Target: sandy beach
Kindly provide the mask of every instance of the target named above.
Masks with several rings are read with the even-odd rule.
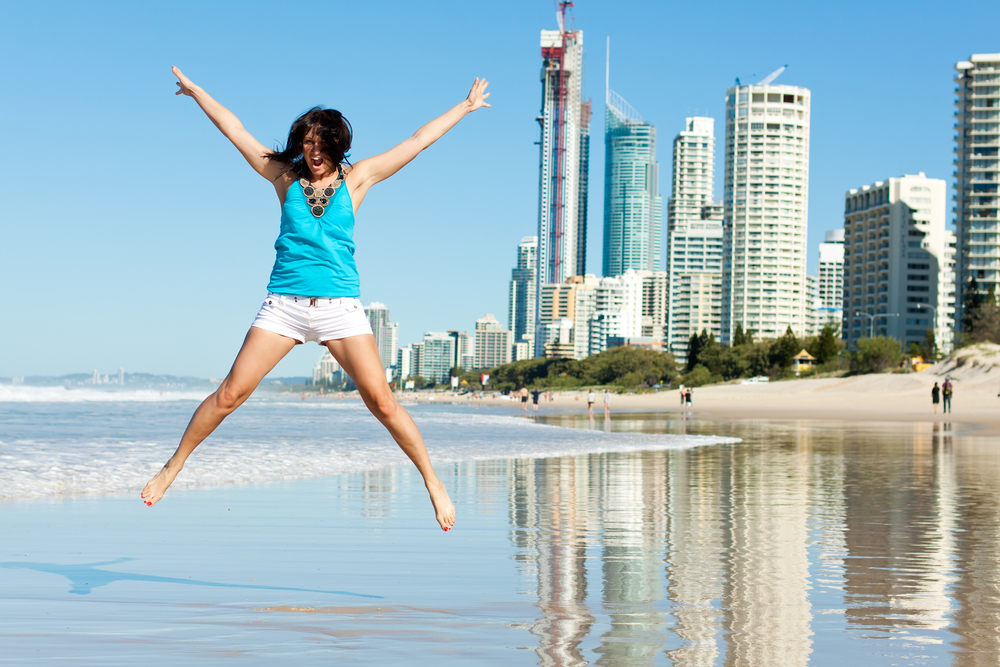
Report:
[[[888,373],[835,378],[802,379],[754,384],[735,383],[701,387],[693,389],[693,407],[689,410],[681,407],[678,390],[674,389],[642,394],[612,394],[611,411],[656,412],[689,412],[705,417],[729,419],[801,419],[824,420],[958,423],[985,433],[1000,435],[1000,358],[979,354],[959,365],[954,359],[917,373]],[[586,390],[553,391],[552,400],[541,403],[545,411],[586,412]],[[930,390],[936,381],[939,385],[949,376],[954,386],[953,411],[945,416],[940,405],[935,415]],[[480,402],[485,405],[512,406],[516,403],[505,398],[486,395]],[[433,400],[449,402],[471,402],[471,397],[440,394]],[[598,389],[594,415],[603,415],[602,392]],[[417,400],[426,401],[430,395],[424,394]]]

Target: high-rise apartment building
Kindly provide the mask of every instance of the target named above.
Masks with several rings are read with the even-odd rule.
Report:
[[[383,368],[387,369],[396,363],[398,347],[398,323],[391,322],[389,309],[385,304],[378,302],[373,302],[364,308],[367,317],[371,326]]]
[[[328,385],[334,382],[336,374],[341,370],[339,364],[329,351],[326,349],[314,366],[313,371],[313,385]]]
[[[662,342],[667,340],[666,336],[668,321],[669,289],[669,274],[665,271],[661,271],[642,276],[642,309],[641,336],[656,341]]]
[[[535,335],[537,287],[536,283],[537,271],[537,253],[538,239],[534,236],[527,236],[522,238],[517,250],[517,263],[511,274],[509,293],[508,325],[513,334],[514,342],[527,344],[527,356],[532,356]]]
[[[467,331],[449,330],[448,335],[452,337],[454,341],[454,353],[453,366],[459,367],[465,370],[473,370],[475,367],[474,348],[475,350],[475,335],[470,336]]]
[[[541,30],[542,80],[542,108],[539,116],[540,134],[539,202],[536,293],[536,309],[542,285],[562,282],[571,276],[585,272],[586,225],[586,174],[589,168],[589,129],[590,105],[582,101],[583,59],[583,34],[582,30],[566,31],[562,25],[560,30]],[[536,327],[536,354],[541,354],[542,344]]]
[[[418,362],[418,374],[426,380],[438,383],[444,383],[449,381],[451,368],[453,367],[455,354],[454,350],[455,340],[446,332],[426,332],[420,346]]]
[[[487,314],[482,318],[476,320],[475,329],[475,369],[491,368],[511,362],[513,337],[511,331],[502,330],[500,324],[493,314]]]
[[[647,122],[620,96],[612,90],[606,89],[603,275],[611,277],[622,275],[629,269],[638,270],[659,271],[661,258],[661,226],[662,204],[658,189],[658,164],[656,158],[656,128]]]
[[[975,279],[980,292],[985,293],[1000,283],[1000,158],[1000,54],[973,54],[970,59],[956,64],[955,183],[956,267],[956,328],[960,330],[963,317],[962,304],[971,279]]]
[[[810,91],[801,87],[770,84],[774,75],[759,84],[732,87],[727,90],[724,192],[724,246],[721,339],[728,344],[738,324],[759,338],[775,338],[781,336],[789,325],[798,336],[805,332],[805,280],[809,167]]]
[[[418,343],[407,346],[400,347],[397,354],[395,378],[402,380],[419,375],[419,360],[422,344]]]
[[[667,330],[668,350],[678,358],[686,358],[690,337],[704,330],[721,338],[723,227],[723,207],[713,203],[715,143],[714,132],[714,119],[706,117],[686,118],[685,127],[673,141],[673,169],[670,201],[668,207],[668,232],[667,265],[670,283]]]
[[[895,338],[906,348],[912,343],[923,344],[928,329],[934,329],[938,346],[944,349],[950,348],[952,336],[950,324],[954,316],[953,267],[949,266],[954,236],[945,229],[947,184],[943,180],[928,178],[921,173],[889,179],[849,191],[845,197],[844,248],[843,338],[852,349],[859,338],[880,335]]]
[[[819,244],[819,251],[817,285],[817,296],[820,314],[818,326],[820,330],[828,322],[832,323],[838,332],[841,328],[843,316],[844,256],[844,241],[845,237],[843,229],[834,229],[826,232],[825,241]]]

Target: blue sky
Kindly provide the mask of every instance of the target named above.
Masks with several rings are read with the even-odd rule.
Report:
[[[9,294],[0,332],[0,376],[127,371],[222,377],[226,373],[264,295],[280,213],[271,187],[251,170],[190,99],[174,97],[173,63],[233,111],[266,146],[283,140],[294,117],[315,103],[338,108],[355,128],[354,160],[382,152],[464,98],[475,75],[489,78],[493,108],[476,112],[394,178],[373,188],[359,212],[356,235],[363,301],[387,302],[407,344],[429,330],[468,329],[487,311],[506,321],[506,292],[519,238],[536,233],[540,30],[556,27],[552,0],[500,3],[97,2],[4,3],[0,11],[0,56],[6,64],[0,118],[5,158],[0,165],[0,276]],[[953,64],[975,52],[999,52],[997,2],[967,2],[960,10],[941,2],[714,2],[684,3],[579,1],[573,13],[576,28],[585,30],[586,94],[594,99],[588,268],[600,271],[603,200],[603,90],[605,37],[612,39],[611,86],[659,129],[660,190],[669,193],[670,143],[688,115],[713,115],[722,134],[725,89],[736,79],[754,82],[785,63],[790,66],[777,82],[808,87],[813,94],[809,223],[810,271],[824,231],[841,225],[844,190],[891,176],[920,171],[952,182]],[[312,344],[295,348],[274,374],[308,374],[321,349]]]

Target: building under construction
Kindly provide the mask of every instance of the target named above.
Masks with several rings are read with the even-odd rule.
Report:
[[[538,120],[541,126],[540,149],[537,284],[536,294],[540,294],[542,285],[562,282],[572,275],[584,275],[586,268],[587,204],[587,178],[589,158],[589,138],[590,104],[582,101],[583,58],[583,31],[565,29],[565,9],[571,3],[563,3],[559,30],[541,30],[542,81],[542,109]],[[535,354],[541,354],[544,347],[544,332],[536,327]]]

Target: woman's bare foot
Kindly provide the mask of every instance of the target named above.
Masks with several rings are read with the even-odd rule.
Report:
[[[182,467],[174,467],[168,462],[145,486],[141,493],[141,497],[147,506],[152,506],[162,498],[167,489],[172,483]]]
[[[443,530],[448,532],[454,525],[456,512],[444,485],[438,478],[425,484],[436,513],[436,518]]]

